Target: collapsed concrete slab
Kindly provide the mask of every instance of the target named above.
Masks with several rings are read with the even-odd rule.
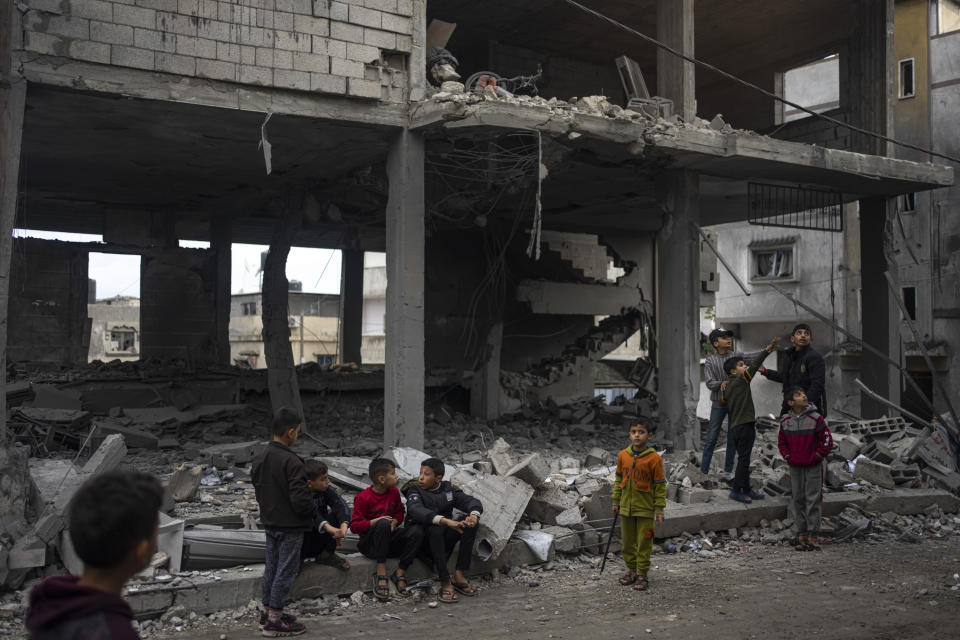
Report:
[[[484,507],[484,512],[480,520],[475,553],[482,561],[496,559],[507,544],[523,514],[527,509],[534,492],[533,488],[515,477],[494,476],[473,474],[462,468],[456,473],[454,483],[462,490],[480,500]]]
[[[891,473],[891,469],[889,465],[874,461],[868,458],[860,457],[856,462],[854,470],[854,477],[857,479],[867,481],[878,486],[888,489],[894,489],[896,485]]]

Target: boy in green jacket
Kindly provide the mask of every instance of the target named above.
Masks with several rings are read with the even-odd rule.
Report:
[[[765,359],[776,347],[780,339],[775,337],[748,367],[740,357],[729,358],[723,365],[730,377],[722,392],[721,402],[726,405],[730,417],[729,422],[733,436],[733,442],[737,452],[737,464],[733,484],[733,491],[728,495],[732,499],[746,504],[765,497],[762,493],[753,491],[750,486],[749,470],[751,453],[756,438],[755,411],[752,395],[751,382]]]
[[[634,590],[642,591],[649,587],[647,576],[650,566],[655,524],[663,524],[666,496],[666,483],[662,460],[655,450],[647,444],[655,429],[651,420],[645,418],[641,423],[632,425],[629,432],[631,445],[618,454],[616,476],[612,498],[614,516],[619,512],[621,517],[622,552],[628,572],[618,580],[622,586],[634,585]]]

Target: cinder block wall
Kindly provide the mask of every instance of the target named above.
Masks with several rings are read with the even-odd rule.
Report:
[[[26,9],[23,20],[23,47],[26,51],[89,62],[229,82],[398,102],[406,99],[406,75],[408,56],[412,48],[414,0],[21,0]]]

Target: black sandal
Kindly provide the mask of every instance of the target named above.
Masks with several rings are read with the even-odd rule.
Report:
[[[477,595],[477,590],[475,586],[468,582],[460,583],[455,582],[451,581],[451,583],[456,592],[462,595],[469,597],[473,597]]]
[[[387,575],[374,574],[375,581],[374,585],[373,594],[379,601],[390,601],[389,582]]]
[[[452,585],[449,587],[442,587],[440,593],[439,598],[439,602],[452,604],[460,601],[456,593],[455,589]]]
[[[396,570],[391,574],[390,579],[393,583],[397,591],[398,595],[405,597],[412,595],[408,588],[408,582],[407,577],[398,575]],[[401,581],[403,585],[401,588]]]

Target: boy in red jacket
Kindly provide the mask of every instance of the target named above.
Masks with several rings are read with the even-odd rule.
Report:
[[[355,497],[350,529],[359,536],[358,549],[363,555],[377,562],[373,595],[381,601],[390,600],[389,583],[386,571],[386,558],[399,558],[398,567],[389,578],[398,583],[415,559],[423,541],[423,527],[401,528],[405,512],[397,486],[398,480],[394,464],[385,458],[376,458],[370,463],[368,472],[373,484]],[[404,588],[401,595],[410,595]]]
[[[821,550],[817,535],[820,528],[822,492],[822,463],[833,447],[832,437],[825,420],[814,405],[809,403],[804,388],[791,386],[784,398],[791,411],[781,418],[778,442],[780,453],[790,466],[793,511],[797,529],[795,549],[799,551]]]

